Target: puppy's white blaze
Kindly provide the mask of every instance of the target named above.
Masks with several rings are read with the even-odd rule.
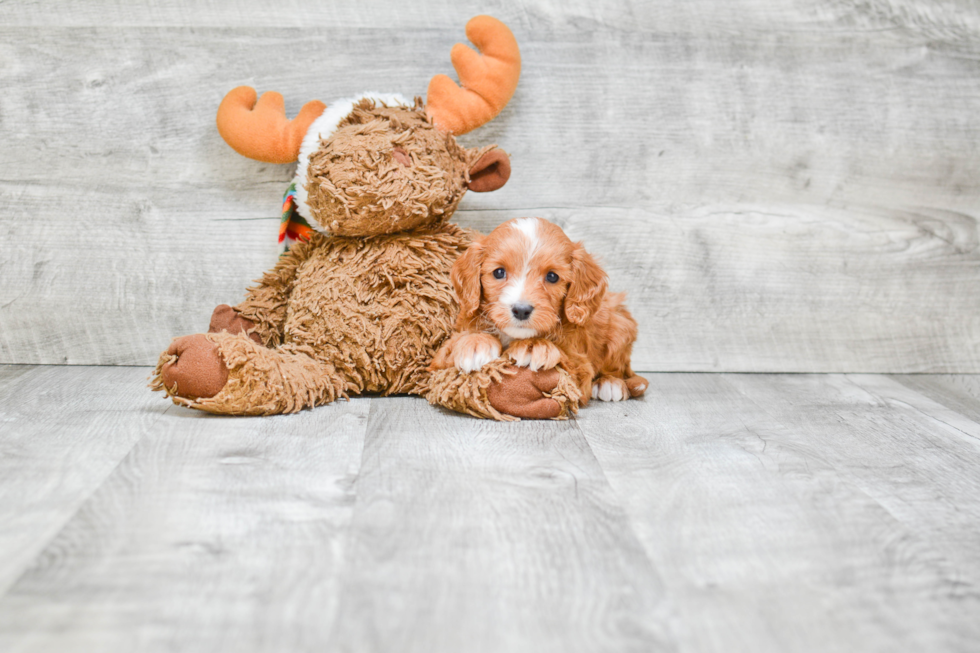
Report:
[[[472,372],[480,369],[488,363],[496,359],[500,354],[500,346],[496,345],[481,344],[469,354],[456,359],[456,367],[466,373]]]
[[[506,327],[501,331],[512,339],[526,339],[534,337],[537,335],[537,331],[533,329],[522,327]]]
[[[513,228],[523,233],[529,242],[529,250],[536,249],[539,243],[537,231],[538,223],[538,218],[521,218],[512,223]]]
[[[525,288],[526,276],[520,276],[507,283],[504,288],[500,296],[500,301],[509,309],[513,308],[514,304],[522,300]]]
[[[541,243],[538,234],[539,218],[519,218],[513,224],[513,228],[521,233],[524,237],[525,242],[524,253],[524,257],[522,262],[523,270],[523,276],[526,277],[529,271],[530,265],[534,257],[540,248]]]
[[[623,392],[623,385],[615,381],[605,380],[593,385],[593,399],[597,396],[602,401],[618,401],[625,400],[629,395]]]
[[[515,272],[513,280],[506,284],[500,296],[500,302],[508,309],[512,309],[516,303],[526,302],[524,296],[526,282],[532,260],[540,245],[538,234],[538,218],[521,218],[514,221],[511,226],[523,235],[525,241],[523,251],[523,258],[520,273]]]

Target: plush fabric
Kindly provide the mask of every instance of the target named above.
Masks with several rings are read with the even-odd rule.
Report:
[[[417,391],[433,353],[432,339],[448,332],[457,309],[449,278],[452,263],[472,240],[473,234],[450,223],[433,229],[375,236],[369,238],[312,236],[309,242],[296,244],[258,286],[251,289],[246,300],[235,308],[242,316],[256,323],[258,331],[269,345],[279,345],[283,334],[289,343],[309,346],[317,359],[329,360],[343,379],[358,390],[387,394]],[[282,301],[288,292],[284,311]]]
[[[267,92],[256,102],[256,91],[250,87],[243,86],[236,88],[225,96],[218,110],[216,122],[219,133],[240,154],[261,161],[272,163],[289,163],[297,159],[301,143],[311,124],[324,110],[326,105],[318,100],[307,102],[293,121],[285,118],[284,98],[278,92]]]
[[[308,205],[306,183],[310,158],[320,147],[322,141],[331,137],[343,121],[347,119],[357,104],[369,100],[376,106],[386,106],[390,107],[411,105],[412,101],[397,93],[384,93],[369,91],[356,96],[333,101],[313,123],[304,138],[300,147],[298,163],[295,175],[296,184],[295,203],[299,215],[310,224],[313,229],[321,230]]]
[[[389,107],[367,99],[358,103],[330,137],[331,148],[320,148],[310,155],[307,168],[306,201],[311,214],[337,216],[321,226],[334,235],[369,235],[402,231],[427,224],[443,223],[454,212],[469,184],[468,171],[492,146],[468,150],[461,147],[452,136],[432,127],[420,99],[408,110],[402,106]],[[396,148],[413,161],[409,167],[399,162],[394,155]]]
[[[233,309],[239,316],[251,322],[265,346],[257,346],[246,334],[208,336],[217,344],[228,369],[229,383],[221,397],[192,407],[229,410],[237,414],[289,412],[336,399],[338,387],[352,392],[415,393],[425,390],[426,369],[437,345],[450,330],[457,308],[448,274],[454,261],[472,240],[473,234],[450,223],[431,229],[369,237],[329,237],[314,233],[309,241],[297,243],[248,292],[246,300]],[[256,391],[265,378],[269,387]],[[161,381],[166,364],[161,364]],[[262,364],[250,359],[261,357]],[[179,394],[198,396],[199,392]]]
[[[433,372],[425,397],[432,404],[477,417],[508,421],[519,419],[567,419],[577,411],[580,394],[574,380],[565,370],[557,368],[543,372],[533,372],[525,368],[518,368],[499,358],[474,372],[463,373],[453,367]]]
[[[244,334],[222,333],[193,335],[178,339],[170,349],[181,350],[186,341],[188,350],[196,353],[205,352],[208,343],[212,345],[210,359],[195,359],[193,363],[199,365],[196,374],[185,376],[168,386],[168,377],[173,378],[174,366],[184,365],[183,355],[175,359],[162,356],[154,373],[154,388],[163,390],[179,405],[218,414],[247,415],[253,416],[295,412],[304,408],[327,403],[344,396],[349,388],[329,364],[314,357],[309,347],[288,344],[272,350],[257,344]],[[226,380],[215,392],[212,387],[201,396],[181,388],[180,384],[200,376],[208,376],[223,367]]]
[[[215,333],[226,331],[233,333],[243,333],[247,335],[258,344],[263,344],[262,338],[255,330],[255,323],[242,316],[231,306],[223,304],[214,309],[209,326],[209,333]]]

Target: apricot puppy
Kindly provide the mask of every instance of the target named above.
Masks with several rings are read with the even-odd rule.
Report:
[[[476,370],[503,354],[516,365],[536,371],[562,366],[574,377],[582,393],[582,406],[590,397],[612,402],[642,395],[648,385],[645,379],[634,374],[630,366],[631,349],[637,334],[637,324],[623,304],[625,293],[607,293],[607,275],[580,243],[571,242],[560,227],[540,218],[519,218],[504,223],[488,235],[474,242],[453,266],[451,276],[460,306],[455,332],[436,354],[431,369],[442,369],[454,366],[467,373]]]

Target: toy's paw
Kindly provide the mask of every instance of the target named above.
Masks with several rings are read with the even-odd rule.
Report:
[[[551,341],[538,338],[513,341],[504,354],[519,367],[525,367],[533,371],[554,369],[559,363],[562,355],[561,350]]]
[[[603,401],[621,401],[630,398],[631,394],[626,381],[620,378],[607,376],[603,376],[593,382],[591,397]]]
[[[526,368],[517,368],[516,373],[504,376],[501,380],[490,385],[487,389],[487,396],[492,406],[501,413],[525,419],[552,419],[561,415],[562,407],[558,401],[543,395],[556,389],[559,379],[558,369],[536,372]]]
[[[484,365],[500,357],[501,344],[495,336],[483,333],[471,333],[462,335],[453,345],[452,353],[453,363],[460,371],[468,373],[481,369]]]
[[[630,396],[634,398],[642,396],[645,392],[649,385],[648,380],[641,376],[633,376],[625,381],[630,393]]]
[[[218,347],[202,333],[178,338],[173,341],[168,349],[167,354],[172,359],[161,367],[160,376],[169,394],[189,399],[200,399],[213,397],[219,393],[227,382],[228,370],[218,351]]]
[[[259,345],[263,344],[262,340],[258,333],[254,332],[255,324],[250,320],[241,316],[235,309],[225,303],[215,308],[211,318],[209,329],[209,333],[217,333],[222,331],[226,331],[232,334],[245,333],[251,339]]]

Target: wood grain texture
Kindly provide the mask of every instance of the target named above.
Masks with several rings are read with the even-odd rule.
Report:
[[[928,396],[893,378],[879,375],[652,374],[646,399],[613,404],[591,403],[575,421],[499,424],[447,413],[414,398],[355,399],[290,416],[240,419],[208,416],[132,390],[147,369],[0,366],[0,579],[0,651],[15,653],[78,651],[479,651],[868,651],[973,651],[980,635],[980,424],[936,391],[938,380],[975,388],[980,376],[934,378]]]
[[[375,651],[649,651],[674,649],[658,571],[651,566],[574,421],[507,424],[477,421],[435,410],[415,398],[386,398],[372,404],[361,472],[354,489],[357,495],[333,643],[337,650],[366,652]]]
[[[616,287],[631,292],[629,303],[642,325],[634,367],[650,370],[911,372],[980,372],[980,258],[977,235],[980,169],[973,145],[980,136],[973,109],[980,100],[980,7],[966,0],[937,3],[920,0],[634,3],[442,3],[424,9],[387,0],[369,5],[294,2],[272,8],[250,0],[225,5],[149,0],[143,3],[64,3],[55,14],[45,2],[0,4],[0,133],[5,143],[0,182],[0,361],[31,363],[151,363],[172,336],[202,330],[215,303],[238,301],[246,285],[275,260],[276,211],[291,169],[243,160],[222,143],[213,126],[214,110],[225,90],[242,83],[283,92],[290,113],[315,96],[327,101],[371,88],[421,95],[434,72],[449,72],[448,52],[470,14],[490,12],[511,23],[522,46],[524,71],[515,99],[495,122],[463,139],[469,145],[497,142],[512,154],[515,175],[501,192],[465,197],[458,222],[488,230],[509,216],[538,215],[556,220],[605,260]]]
[[[942,407],[921,396],[907,404],[913,392],[883,377],[732,375],[653,375],[645,401],[593,407],[578,422],[643,542],[681,616],[677,633],[681,650],[971,650],[978,636],[980,549],[975,523],[980,514],[977,441],[950,425]]]
[[[218,418],[171,407],[0,600],[0,650],[9,651],[299,651],[326,639],[337,608],[338,573],[343,554],[343,535],[353,507],[352,485],[357,475],[370,399],[355,399],[294,416],[250,419]]]
[[[980,422],[980,378],[974,375],[892,375],[891,379],[936,402],[941,404],[975,422]]]
[[[50,367],[0,366],[0,595],[18,578],[152,425],[161,418],[167,406],[154,398],[144,386],[148,370],[141,368],[118,369],[90,367],[60,368]]]
[[[968,37],[980,31],[980,21],[969,11],[974,8],[973,0],[945,0],[940,3],[928,3],[917,0],[839,0],[802,6],[793,0],[746,0],[736,3],[719,3],[715,0],[693,0],[683,3],[638,3],[627,0],[610,0],[601,4],[584,0],[538,0],[532,4],[497,0],[469,1],[431,0],[424,5],[392,3],[388,0],[366,0],[358,5],[320,2],[316,0],[285,0],[274,7],[248,0],[201,4],[192,0],[157,0],[151,3],[135,4],[117,0],[63,0],[56,11],[41,0],[23,0],[16,5],[0,5],[0,16],[6,24],[24,27],[65,26],[94,27],[104,25],[109,18],[114,25],[135,26],[169,26],[294,27],[325,25],[352,28],[408,30],[454,28],[479,12],[492,14],[516,29],[532,29],[548,22],[565,23],[570,30],[581,29],[583,25],[616,23],[619,28],[631,31],[661,30],[670,33],[709,31],[732,33],[798,28],[835,24],[840,31],[856,32],[910,27],[951,37]]]

